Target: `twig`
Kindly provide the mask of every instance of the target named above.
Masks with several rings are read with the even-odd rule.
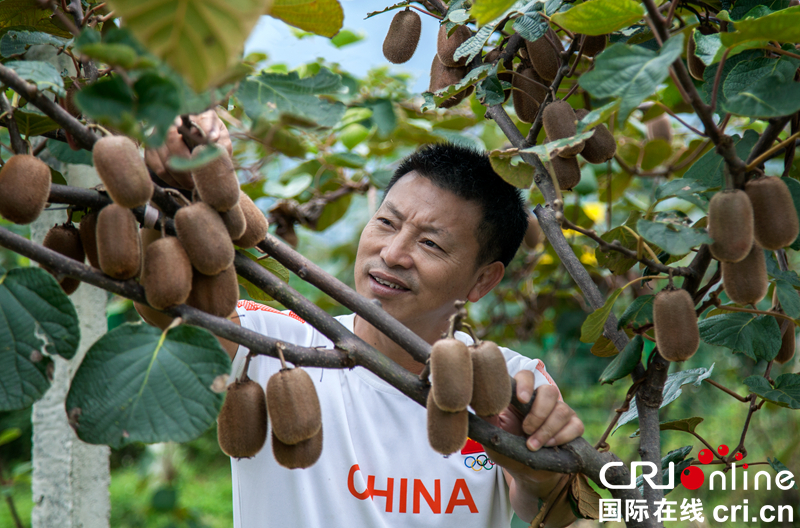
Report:
[[[720,455],[717,452],[704,438],[697,433],[693,431],[689,431],[690,433],[703,443],[716,458],[722,462],[720,463],[726,463],[725,459]]]
[[[640,386],[645,378],[642,377],[634,382],[628,390],[624,402],[619,408],[615,409],[615,414],[604,433],[595,445],[596,449],[601,450],[608,449],[609,445],[605,442],[618,422],[621,415],[629,410],[631,402]]]
[[[656,104],[663,108],[667,113],[678,121],[687,128],[696,134],[706,138],[708,135],[690,125],[685,121],[681,118],[673,111],[668,107],[659,101],[656,101]]]
[[[726,60],[729,53],[733,48],[727,48],[723,54],[718,65],[715,75],[711,98],[710,107],[712,111],[716,108],[717,96],[721,81],[721,76],[724,66]]]
[[[794,142],[800,136],[800,132],[796,132],[783,141],[772,147],[747,164],[746,170],[748,172],[753,170],[766,160],[770,159],[770,156],[779,150]]]
[[[736,448],[732,450],[726,458],[726,463],[730,464],[733,459],[734,461],[735,454],[740,452],[744,455],[748,454],[744,446],[746,436],[748,432],[752,416],[760,407],[756,403],[757,394],[751,394],[749,399],[750,403],[747,416],[744,424],[739,443]]]
[[[717,306],[722,309],[728,311],[748,313],[756,314],[761,315],[768,315],[786,320],[795,325],[795,320],[789,316],[778,312],[769,312],[755,309],[751,309],[728,305],[723,305],[721,306],[718,302]]]
[[[775,46],[769,46],[769,45],[764,48],[775,53],[787,56],[798,59],[800,59],[800,55],[798,54],[787,51]]]
[[[705,378],[704,381],[715,387],[719,389],[738,400],[742,402],[750,402],[750,397],[744,397],[722,385],[716,382],[709,378]]]
[[[5,88],[0,93],[0,108],[4,114],[7,114],[7,126],[9,133],[12,149],[15,154],[23,154],[28,152],[28,145],[21,137],[18,126],[14,117],[14,109],[8,100],[5,94]]]

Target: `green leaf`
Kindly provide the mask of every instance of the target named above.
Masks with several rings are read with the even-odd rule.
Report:
[[[351,44],[359,42],[365,39],[366,35],[362,32],[355,33],[347,29],[342,30],[331,39],[331,43],[337,48],[341,48]]]
[[[783,471],[790,471],[785,465],[776,458],[772,458],[768,457],[767,461],[774,470],[779,473]],[[793,489],[800,489],[796,482]]]
[[[524,39],[532,42],[542,37],[547,31],[549,27],[547,20],[541,16],[539,9],[540,4],[534,3],[534,5],[521,16],[515,19],[513,29]]]
[[[680,482],[680,473],[690,465],[693,459],[684,460],[687,455],[691,452],[693,446],[687,446],[669,452],[666,456],[661,459],[662,477],[662,485],[667,485],[670,481],[675,482]],[[644,479],[643,475],[636,478],[636,486],[640,494],[643,494]],[[677,485],[672,488],[666,489],[663,494],[666,495],[678,487]],[[671,476],[669,466],[670,462],[674,463],[673,470]]]
[[[125,25],[148,50],[168,63],[172,68],[183,76],[196,91],[201,91],[213,84],[236,62],[241,53],[246,39],[269,3],[269,0],[228,0],[224,2],[210,2],[203,0],[154,0],[145,4],[138,0],[110,0],[109,4],[117,16],[125,21]]]
[[[638,262],[636,259],[629,258],[621,253],[614,251],[606,252],[596,251],[596,257],[599,265],[608,268],[614,275],[623,275]],[[626,228],[620,226],[604,233],[601,238],[607,242],[612,243],[616,242],[623,247],[634,250],[637,248],[637,238]],[[633,211],[624,224],[629,227],[635,226],[636,222],[642,215],[637,211]]]
[[[359,168],[363,168],[366,164],[367,160],[363,157],[357,154],[350,152],[342,152],[323,155],[326,163],[337,166],[356,169]]]
[[[478,24],[482,26],[491,22],[501,16],[516,3],[516,0],[475,0],[471,10],[471,14],[476,20]]]
[[[76,52],[102,63],[112,66],[119,66],[125,69],[129,69],[133,67],[138,59],[138,55],[134,49],[128,45],[117,43],[91,43],[76,48]]]
[[[721,34],[721,42],[726,48],[745,42],[755,40],[772,40],[780,42],[795,42],[800,41],[800,6],[795,6],[758,18],[749,18],[737,21],[734,26],[736,31]]]
[[[222,404],[223,396],[213,391],[211,387],[219,376],[226,376],[230,368],[230,360],[214,336],[204,329],[183,325],[163,333],[159,330],[144,324],[124,324],[107,333],[93,344],[75,375],[66,402],[67,412],[79,438],[90,444],[103,444],[118,448],[133,442],[185,442],[196,438],[212,425]]]
[[[456,50],[452,58],[456,61],[463,57],[466,57],[466,62],[468,63],[481,52],[486,43],[494,31],[499,20],[495,23],[484,26],[474,35],[461,44]]]
[[[704,35],[698,31],[693,31],[693,37],[695,44],[695,55],[707,66],[719,61],[726,48],[722,46],[719,33],[715,33],[708,35]]]
[[[618,324],[618,328],[620,329],[629,324],[639,327],[652,322],[653,318],[653,307],[654,295],[647,294],[637,297],[625,311],[620,318]]]
[[[712,149],[695,162],[682,178],[685,180],[696,180],[699,184],[708,186],[706,188],[718,187],[722,187],[723,181],[724,159]],[[737,135],[731,136],[735,143],[735,148],[737,153],[741,159],[747,159],[748,155],[759,138],[759,134],[753,130],[749,129],[745,131],[743,138]]]
[[[774,381],[774,386],[771,386],[769,382],[762,376],[756,375],[749,377],[744,380],[744,384],[747,385],[750,391],[779,406],[794,409],[800,409],[800,374],[790,373],[780,375]]]
[[[621,353],[617,355],[611,363],[606,368],[601,375],[599,379],[600,384],[613,384],[613,382],[623,378],[632,372],[641,359],[641,356],[644,345],[644,340],[641,335],[637,335],[629,342]]]
[[[7,444],[15,440],[21,436],[21,429],[17,428],[4,429],[0,434],[0,446]]]
[[[704,418],[700,417],[692,417],[673,421],[663,422],[660,425],[660,430],[674,430],[693,433],[698,425],[704,421]]]
[[[181,110],[180,88],[169,78],[153,73],[144,73],[134,84],[134,91],[137,97],[136,118],[155,128],[152,134],[146,138],[147,146],[154,147],[160,146],[164,142],[168,130]]]
[[[344,128],[339,134],[338,139],[348,150],[351,150],[370,136],[370,130],[361,124],[355,123]]]
[[[57,123],[47,116],[37,111],[25,111],[18,109],[14,111],[14,119],[18,126],[19,132],[24,136],[33,137],[61,128]]]
[[[588,0],[574,6],[568,11],[555,14],[551,18],[554,23],[570,31],[594,36],[608,34],[626,27],[643,18],[644,10],[641,2],[633,0]]]
[[[493,69],[491,74],[478,84],[476,92],[476,96],[483,106],[493,106],[498,104],[502,104],[505,100],[505,96],[503,83],[498,77]]]
[[[91,152],[84,150],[74,151],[66,143],[52,139],[47,139],[47,148],[54,158],[64,163],[75,164],[80,164],[93,166],[93,160]]]
[[[705,191],[709,188],[708,184],[684,177],[684,178],[675,179],[657,187],[655,191],[655,198],[659,201],[672,196],[681,196]]]
[[[207,165],[219,157],[223,153],[223,149],[215,143],[211,143],[202,148],[194,150],[191,157],[185,158],[178,156],[172,156],[168,159],[167,164],[170,169],[177,171],[188,172]]]
[[[512,165],[512,158],[508,158],[493,156],[493,151],[490,155],[490,161],[493,168],[506,182],[520,189],[529,189],[533,183],[535,171],[532,167],[523,161],[519,161],[516,165]]]
[[[398,3],[394,4],[379,11],[371,12],[367,13],[365,20],[373,17],[380,14],[405,7],[406,7],[412,3],[411,0],[405,0]]]
[[[520,150],[519,152],[532,153],[541,157],[543,161],[547,161],[555,155],[588,139],[594,134],[593,129],[570,137],[560,139]]]
[[[376,99],[364,102],[373,112],[372,118],[378,129],[379,136],[388,137],[397,128],[397,117],[394,110],[394,105],[390,99]]]
[[[428,95],[431,99],[426,99],[421,109],[424,112],[438,106],[444,101],[456,94],[465,90],[470,86],[475,84],[488,76],[493,67],[489,64],[483,64],[471,70],[460,82],[449,86],[435,93],[425,92],[421,95],[425,96]]]
[[[777,280],[775,284],[776,286],[778,299],[785,314],[794,319],[800,317],[800,296],[795,288],[790,283],[785,280]]]
[[[36,45],[48,44],[56,47],[60,47],[67,44],[70,40],[39,31],[24,31],[10,30],[1,37],[0,42],[0,54],[4,57],[9,57],[25,53],[31,46]]]
[[[313,183],[314,177],[307,174],[303,174],[293,178],[288,182],[284,184],[273,180],[269,180],[264,184],[263,189],[266,194],[274,197],[286,199],[295,197],[307,189]]]
[[[283,115],[295,117],[323,127],[332,127],[341,119],[345,112],[345,106],[339,102],[333,103],[320,99],[318,95],[342,93],[346,88],[342,85],[341,77],[322,67],[317,75],[301,79],[295,70],[287,74],[264,72],[257,76],[247,78],[238,89],[237,97],[241,102],[247,115],[254,120],[260,117],[270,121],[276,121]]]
[[[601,123],[605,123],[617,110],[619,106],[619,101],[613,101],[605,105],[594,109],[584,116],[584,118],[577,123],[577,132],[580,133],[586,130],[590,130],[592,129]]]
[[[40,398],[49,387],[50,383],[46,374],[46,366],[49,362],[47,355],[57,354],[67,359],[72,358],[76,352],[80,337],[78,318],[73,305],[51,274],[39,268],[18,268],[7,272],[0,267],[0,350],[0,412],[25,408]]]
[[[267,14],[279,19],[292,26],[326,37],[333,37],[342,28],[344,16],[343,9],[337,0],[274,0],[271,9]],[[250,34],[248,30],[244,37]]]
[[[288,283],[290,278],[290,272],[285,267],[272,257],[259,260],[256,256],[247,251],[239,251],[243,254],[266,269],[268,271],[279,278],[284,282]],[[244,287],[252,299],[266,302],[271,301],[274,299],[262,290],[241,276],[237,275],[238,283]]]
[[[770,276],[787,282],[795,287],[800,287],[800,276],[793,270],[781,271],[775,259],[774,253],[772,251],[764,250],[767,271]]]
[[[668,39],[660,51],[652,51],[639,46],[629,46],[621,44],[614,44],[597,57],[594,70],[587,72],[580,77],[579,84],[593,96],[601,99],[611,97],[620,98],[620,110],[618,114],[618,122],[623,123],[632,111],[646,98],[656,92],[658,87],[667,78],[669,66],[681,56],[683,45],[683,35],[679,34]],[[573,12],[577,7],[567,12]]]
[[[781,335],[779,326],[774,317],[763,315],[756,316],[748,313],[737,312],[705,318],[698,323],[701,339],[706,343],[725,347],[737,352],[741,352],[756,361],[760,359],[771,361],[778,353],[781,343]]]
[[[623,288],[618,288],[609,295],[602,307],[598,308],[589,315],[581,327],[581,334],[580,341],[586,343],[593,343],[602,335],[604,326],[606,321],[610,315],[614,304],[622,292]]]
[[[744,18],[752,16],[762,16],[771,12],[786,8],[790,6],[790,0],[738,0],[734,2],[732,7],[725,6],[724,8],[730,10],[730,18],[735,21]],[[756,14],[755,10],[765,10],[764,14]]]
[[[700,386],[701,382],[710,376],[714,367],[714,363],[709,369],[701,368],[691,369],[670,374],[667,378],[662,393],[662,401],[660,408],[667,406],[678,398],[682,393],[682,386],[690,383],[696,386]],[[622,426],[638,418],[638,410],[636,406],[636,396],[631,400],[629,410],[622,414],[614,430],[614,432]]]
[[[39,61],[10,61],[3,64],[7,67],[12,69],[24,80],[34,83],[39,90],[45,90],[50,91],[62,97],[66,95],[62,78],[56,67],[47,62]]]
[[[791,114],[800,109],[800,88],[794,81],[794,74],[800,61],[785,56],[778,59],[759,57],[739,62],[728,74],[722,86],[725,98],[723,107],[728,111],[740,115],[754,117],[772,117]]]
[[[673,223],[655,222],[643,219],[640,219],[637,223],[637,231],[644,239],[658,246],[671,255],[684,255],[690,252],[692,248],[704,244],[710,244],[714,242],[709,235],[700,229],[692,228]]]
[[[127,122],[131,122],[134,118],[135,111],[134,92],[124,81],[120,76],[115,75],[100,80],[84,88],[75,94],[75,103],[83,114],[103,124],[118,125]]]

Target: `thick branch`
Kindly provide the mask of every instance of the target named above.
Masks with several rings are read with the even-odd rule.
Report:
[[[21,154],[28,153],[28,146],[21,136],[19,130],[18,126],[14,118],[14,110],[6,97],[5,93],[0,93],[0,110],[8,115],[7,126],[11,142],[11,147],[15,154]]]
[[[750,153],[746,161],[747,166],[759,156],[768,150],[788,123],[792,119],[793,115],[789,115],[768,119],[769,123]]]

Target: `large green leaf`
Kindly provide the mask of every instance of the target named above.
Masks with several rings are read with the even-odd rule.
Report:
[[[541,4],[537,3],[531,2],[528,9],[524,11],[522,15],[516,18],[514,22],[513,29],[522,37],[526,40],[531,42],[539,39],[546,33],[549,27],[548,21],[541,15]]]
[[[596,36],[613,32],[626,27],[644,17],[644,10],[641,2],[633,0],[588,0],[573,7],[565,12],[558,13],[552,16],[552,21],[562,27],[573,32]]]
[[[81,164],[93,166],[93,158],[91,152],[82,149],[77,151],[72,150],[66,143],[53,139],[47,139],[47,149],[54,158],[62,162],[72,164]]]
[[[765,40],[794,43],[800,41],[800,5],[775,12],[759,18],[748,18],[734,22],[735,32],[721,33],[721,41],[724,46],[729,47],[741,43],[754,40]]]
[[[124,122],[129,122],[134,119],[135,107],[134,92],[121,77],[115,75],[100,80],[84,88],[75,94],[74,100],[79,109],[87,116],[103,124],[118,125]]]
[[[643,295],[636,298],[620,317],[618,324],[618,329],[630,324],[640,327],[653,321],[653,307],[654,295]]]
[[[241,85],[237,94],[248,116],[255,120],[260,117],[272,121],[277,121],[281,115],[289,115],[325,127],[333,127],[345,113],[345,106],[340,102],[333,103],[320,99],[318,95],[341,93],[346,90],[341,81],[341,77],[322,67],[316,76],[302,78],[294,71],[287,74],[264,72],[257,76],[247,78]]]
[[[606,252],[602,251],[596,251],[596,257],[599,265],[608,268],[614,275],[623,275],[632,267],[637,263],[636,259],[628,257],[619,252],[613,251]],[[610,243],[616,242],[621,246],[635,251],[638,245],[636,236],[623,226],[619,226],[601,235],[602,239]],[[635,227],[636,222],[641,215],[639,212],[633,212],[624,224],[629,227]]]
[[[684,180],[695,180],[708,188],[723,187],[724,159],[712,149],[701,157],[684,175]],[[746,159],[759,138],[759,134],[753,130],[749,129],[745,131],[743,138],[737,135],[731,136],[735,143],[735,148],[738,155],[741,159]]]
[[[741,352],[756,361],[760,359],[771,361],[778,353],[781,343],[781,336],[779,326],[774,317],[762,315],[757,316],[747,313],[736,312],[706,318],[699,322],[700,337],[704,342],[725,347],[737,352]]]
[[[0,42],[0,56],[8,57],[25,53],[31,46],[35,45],[48,44],[57,47],[64,46],[69,40],[40,31],[24,31],[10,30],[1,37]]]
[[[640,219],[637,223],[637,231],[644,239],[658,246],[671,255],[685,255],[694,247],[704,244],[710,244],[714,242],[709,235],[703,231],[699,229],[688,227],[673,223],[661,222],[655,222],[643,219]]]
[[[793,409],[800,409],[800,374],[792,373],[779,375],[774,381],[774,387],[762,376],[754,375],[745,379],[744,382],[752,392],[773,403],[782,407],[787,407]]]
[[[32,30],[44,32],[68,39],[72,36],[65,28],[57,26],[52,20],[57,20],[52,11],[36,0],[1,0],[0,5],[0,33],[7,29]]]
[[[775,471],[779,473],[783,471],[790,471],[786,465],[776,458],[767,457],[767,462]],[[796,482],[793,487],[796,490],[800,489]]]
[[[487,41],[494,31],[497,25],[500,21],[498,20],[496,23],[485,25],[474,35],[461,44],[456,50],[452,58],[457,61],[463,57],[466,57],[466,62],[468,63],[476,56],[480,54]]]
[[[28,104],[25,111],[19,109],[14,112],[14,119],[18,126],[19,132],[24,136],[36,136],[61,128],[58,124],[50,118],[29,105]]]
[[[333,37],[342,28],[344,16],[343,9],[337,0],[273,0],[271,9],[266,13],[295,27],[326,37]]]
[[[742,116],[766,118],[792,114],[800,109],[800,85],[794,82],[794,75],[800,61],[787,57],[777,59],[758,57],[753,59],[740,62],[728,74],[722,87],[725,97],[723,106],[726,111]]]
[[[475,0],[471,9],[471,14],[476,20],[479,25],[484,25],[495,20],[503,14],[516,3],[516,0]]]
[[[39,90],[48,90],[58,95],[62,96],[66,95],[62,78],[57,68],[48,62],[38,61],[10,61],[5,63],[5,66],[14,70],[19,77],[36,85]]]
[[[586,343],[594,343],[602,334],[604,325],[611,313],[614,304],[622,292],[623,288],[618,288],[608,296],[603,306],[597,309],[589,315],[581,327],[581,332],[580,341]]]
[[[91,347],[73,379],[66,403],[67,412],[79,438],[88,443],[103,444],[118,448],[132,442],[186,442],[197,437],[212,425],[220,409],[223,395],[211,390],[216,378],[227,374],[230,368],[230,360],[213,335],[204,329],[182,325],[163,333],[158,329],[142,324],[124,324],[104,335]]]
[[[39,268],[20,268],[7,271],[0,267],[0,342],[0,411],[8,411],[27,407],[42,396],[50,384],[46,374],[47,354],[57,354],[67,359],[74,357],[80,338],[80,333],[77,315],[71,302],[51,274]]]
[[[233,66],[241,53],[246,39],[269,3],[269,0],[151,0],[144,2],[137,0],[109,0],[110,6],[145,47],[166,62],[185,77],[191,86],[198,91],[203,90],[222,77],[229,68]]]
[[[535,171],[534,168],[523,161],[520,161],[516,164],[512,164],[512,158],[499,157],[490,155],[490,161],[493,168],[506,182],[520,189],[529,189],[533,183]]]
[[[609,97],[621,98],[618,122],[624,122],[632,111],[646,98],[656,92],[658,87],[667,78],[669,65],[681,56],[683,45],[683,34],[678,34],[668,39],[660,50],[653,51],[640,46],[629,46],[621,44],[614,44],[597,57],[594,70],[588,72],[581,76],[579,82],[582,87],[595,97],[602,99]]]
[[[641,356],[644,345],[644,341],[642,335],[637,335],[628,343],[621,353],[617,355],[602,373],[599,380],[600,384],[612,384],[616,381],[623,378],[632,372],[641,359]]]
[[[795,288],[786,280],[779,279],[774,283],[777,291],[777,295],[783,310],[789,317],[796,318],[800,317],[800,296]],[[793,327],[789,329],[793,332]]]

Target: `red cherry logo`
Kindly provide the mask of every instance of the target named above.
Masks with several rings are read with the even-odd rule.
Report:
[[[743,459],[743,455],[742,453],[738,453],[735,455],[735,459],[738,461]]]
[[[695,466],[689,466],[681,472],[680,480],[684,487],[690,490],[695,490],[701,487],[704,482],[705,476],[702,470]]]
[[[729,448],[727,445],[723,444],[721,445],[720,445],[717,451],[722,456],[726,456],[729,452]]]
[[[746,469],[750,466],[748,464],[744,464],[743,467],[745,469]]]
[[[713,453],[708,449],[704,449],[699,452],[698,456],[699,460],[702,464],[708,464],[712,461],[713,457]]]

